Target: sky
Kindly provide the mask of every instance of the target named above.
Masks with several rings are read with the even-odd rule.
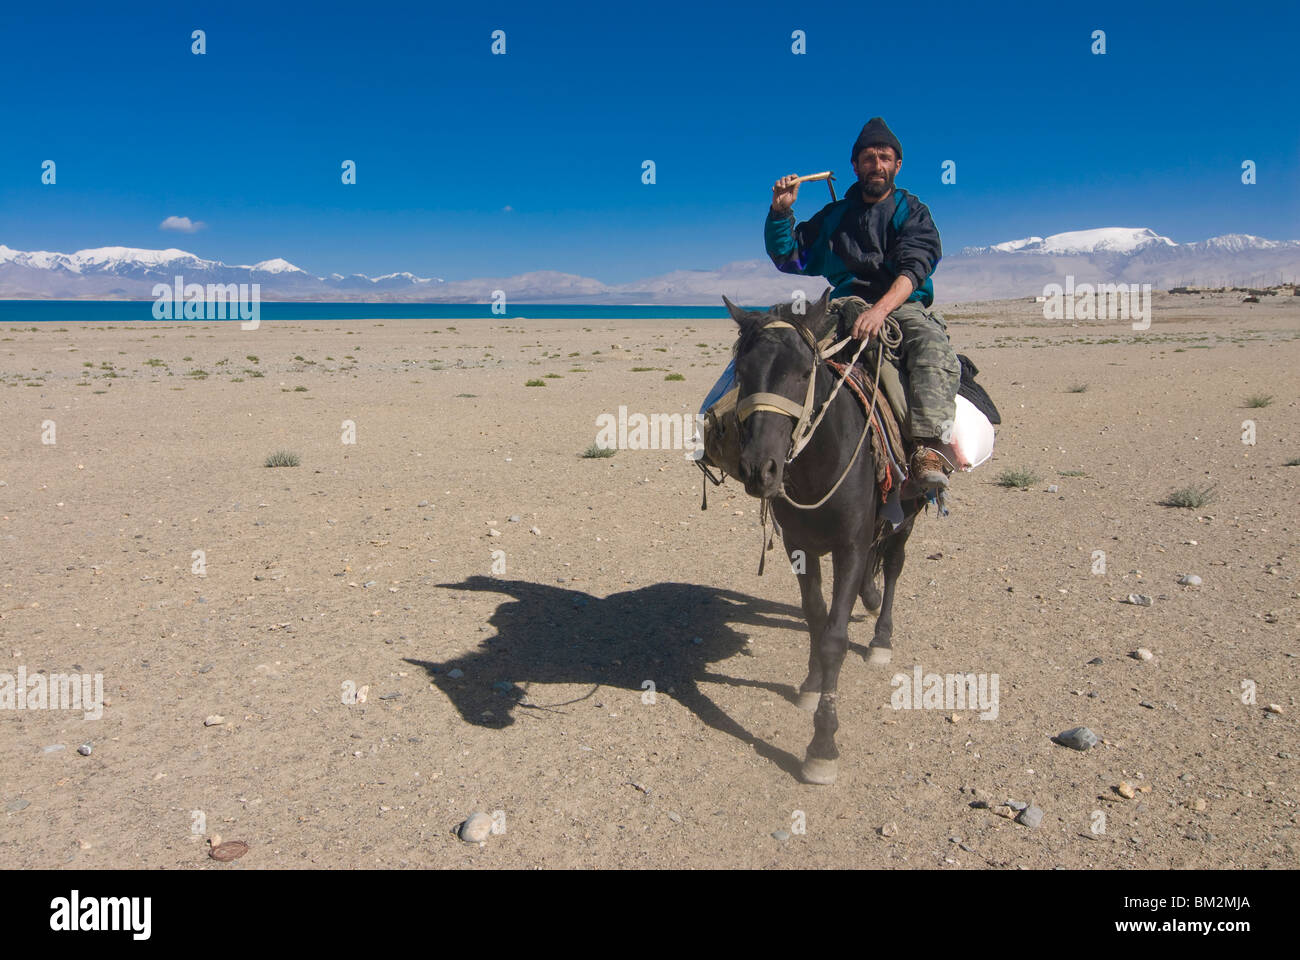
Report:
[[[679,269],[708,269],[765,256],[761,237],[773,181],[785,174],[835,170],[841,193],[853,180],[848,153],[863,123],[882,115],[904,145],[899,183],[928,203],[949,254],[963,247],[1101,226],[1149,227],[1182,243],[1233,232],[1300,240],[1299,3],[927,3],[886,6],[804,2],[581,4],[495,3],[230,3],[10,4],[0,5],[0,245],[67,252],[96,246],[175,247],[235,265],[281,257],[317,275],[406,271],[454,280],[554,269],[615,284]],[[805,220],[830,199],[824,184],[805,185],[794,213]],[[169,216],[202,223],[194,233],[159,229]],[[505,30],[505,55],[491,54],[493,30]],[[40,183],[45,160],[56,162],[56,184]],[[1257,183],[1241,183],[1244,160],[1255,161]],[[195,29],[205,30],[206,54],[191,53]],[[1092,54],[1094,30],[1105,30],[1106,54]],[[795,30],[806,31],[806,54],[791,52]],[[346,160],[356,162],[356,184],[340,182]],[[956,183],[941,183],[944,161],[955,163]],[[655,163],[655,184],[642,183],[646,160]]]

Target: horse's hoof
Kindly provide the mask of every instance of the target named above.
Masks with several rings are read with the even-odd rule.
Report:
[[[872,645],[868,649],[866,659],[869,664],[878,665],[887,665],[891,663],[892,659],[892,648]]]
[[[814,712],[817,708],[820,700],[820,692],[813,691],[811,692],[799,692],[796,703],[799,709],[810,712]]]
[[[837,760],[808,757],[803,763],[801,769],[801,776],[804,782],[817,785],[831,785],[836,782],[837,774]]]

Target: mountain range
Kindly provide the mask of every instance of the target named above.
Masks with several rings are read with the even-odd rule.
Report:
[[[152,299],[153,286],[183,276],[186,283],[260,283],[263,300],[453,302],[487,303],[501,289],[512,303],[715,304],[724,295],[743,303],[773,303],[790,299],[795,288],[814,298],[827,286],[824,280],[780,274],[766,258],[733,262],[712,270],[680,270],[624,284],[607,284],[586,276],[550,271],[452,281],[400,272],[371,277],[360,274],[317,276],[279,257],[249,265],[229,265],[178,249],[152,250],[118,247],[88,249],[69,254],[42,251],[24,252],[0,244],[0,299]],[[1193,243],[1178,243],[1147,228],[1110,227],[1031,237],[963,249],[944,258],[934,276],[938,303],[1043,295],[1044,287],[1072,275],[1077,283],[1141,283],[1160,290],[1178,286],[1264,286],[1296,280],[1300,273],[1300,241],[1276,241],[1244,234],[1231,234]]]

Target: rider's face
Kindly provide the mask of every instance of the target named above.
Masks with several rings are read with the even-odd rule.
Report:
[[[853,168],[862,186],[862,192],[869,199],[880,199],[892,190],[895,177],[901,168],[901,160],[897,158],[892,147],[880,145],[864,147],[853,162]]]

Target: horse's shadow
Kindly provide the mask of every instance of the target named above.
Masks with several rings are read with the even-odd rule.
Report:
[[[728,590],[683,583],[661,583],[600,598],[575,589],[475,575],[460,583],[439,585],[447,589],[501,593],[515,599],[501,603],[488,620],[497,630],[472,652],[440,663],[409,659],[409,663],[423,668],[469,724],[498,729],[512,725],[517,718],[550,718],[566,712],[574,704],[593,699],[601,686],[623,688],[643,695],[668,693],[710,727],[754,747],[757,752],[797,778],[801,760],[750,733],[704,694],[697,685],[703,681],[765,689],[795,703],[798,694],[794,685],[745,680],[706,670],[705,665],[749,653],[746,635],[736,627],[786,627],[806,643],[806,627],[799,607],[755,598]],[[543,686],[548,684],[588,684],[592,688],[573,700],[550,702]]]

